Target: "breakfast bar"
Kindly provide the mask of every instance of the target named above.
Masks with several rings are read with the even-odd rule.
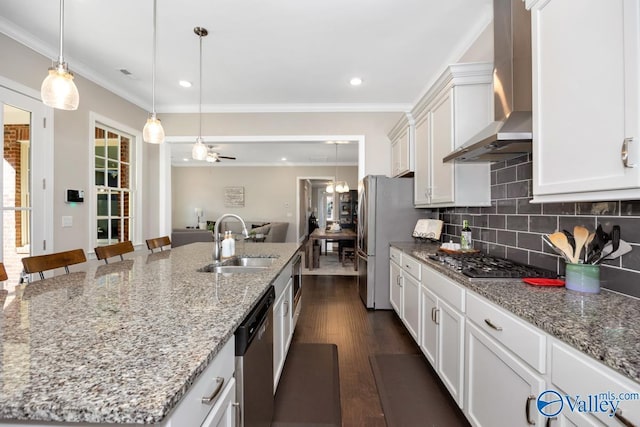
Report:
[[[93,261],[77,266],[73,272],[20,286],[6,301],[0,319],[0,425],[21,421],[40,426],[48,422],[116,424],[162,424],[224,345],[232,338],[236,328],[299,249],[298,243],[246,243],[242,249],[247,256],[275,258],[272,266],[254,274],[223,274],[197,271],[211,262],[213,243],[194,243],[158,253],[138,252],[125,255],[125,260],[108,264]]]

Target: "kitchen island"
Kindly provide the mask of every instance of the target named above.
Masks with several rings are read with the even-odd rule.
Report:
[[[213,243],[195,243],[163,252],[127,254],[124,261],[107,264],[94,260],[77,267],[76,271],[18,287],[15,298],[6,301],[0,321],[0,425],[18,420],[33,422],[145,424],[157,424],[163,421],[234,333],[237,326],[299,249],[298,243],[267,243],[238,245],[237,252],[249,256],[276,257],[272,267],[257,273],[226,275],[196,271],[212,261]]]

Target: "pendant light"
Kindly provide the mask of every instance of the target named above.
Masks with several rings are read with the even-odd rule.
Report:
[[[208,36],[208,31],[202,27],[195,27],[194,32],[199,38],[199,61],[200,65],[199,74],[199,130],[198,137],[192,149],[192,158],[196,160],[206,160],[207,156],[208,150],[202,139],[202,38]]]
[[[58,60],[53,67],[49,68],[48,75],[44,80],[41,87],[41,97],[44,104],[51,107],[64,110],[77,110],[79,102],[79,93],[73,81],[74,77],[63,58],[64,3],[64,0],[60,0],[60,40],[59,44],[60,48]]]
[[[149,116],[143,129],[143,141],[154,144],[159,144],[164,142],[165,136],[164,130],[159,119],[157,119],[155,108],[155,86],[156,64],[156,0],[153,0],[153,41],[152,64],[152,111]]]
[[[331,143],[335,145],[335,173],[333,181],[328,184],[325,190],[328,193],[344,193],[349,191],[349,187],[346,181],[337,181],[338,171],[338,144],[341,143],[337,141]]]

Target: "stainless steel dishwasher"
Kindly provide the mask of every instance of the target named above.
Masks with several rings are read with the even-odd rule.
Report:
[[[239,426],[250,427],[269,427],[272,421],[274,400],[273,389],[273,311],[272,306],[275,299],[275,290],[271,285],[269,289],[247,316],[235,332],[236,341],[235,358],[237,389],[236,398],[240,405],[239,418]]]

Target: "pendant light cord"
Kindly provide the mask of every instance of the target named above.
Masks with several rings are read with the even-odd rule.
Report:
[[[334,191],[336,190],[337,186],[338,166],[338,145],[336,141],[335,146],[335,167],[334,186]]]
[[[64,0],[60,0],[60,36],[59,47],[60,45],[58,63],[59,61],[60,65],[64,62],[63,53],[63,44],[64,22]]]
[[[156,18],[157,20],[156,11],[156,0],[154,0],[153,5],[153,32],[152,34],[153,38],[152,67],[152,114],[154,118],[156,114],[155,105],[155,91],[156,69],[156,43],[157,45],[156,37],[157,39],[156,32]]]
[[[202,38],[203,34],[199,34],[199,62],[200,60],[199,69],[199,139],[202,140]]]

